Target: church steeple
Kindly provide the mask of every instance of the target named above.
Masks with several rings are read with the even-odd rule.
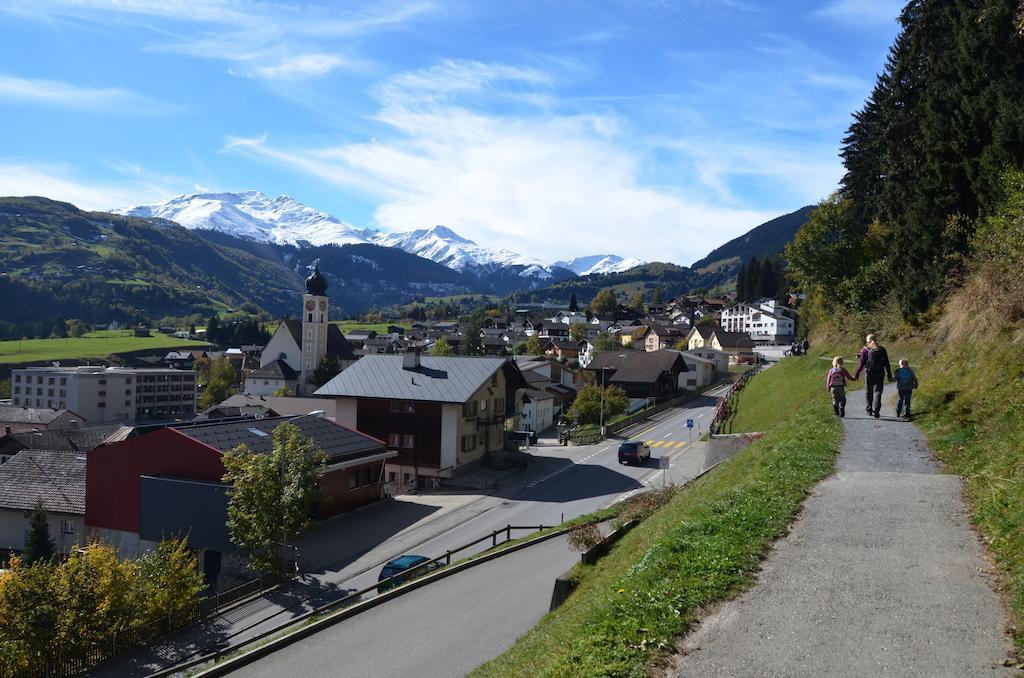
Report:
[[[327,351],[327,337],[329,300],[326,295],[327,281],[319,268],[319,259],[315,261],[313,273],[306,279],[306,292],[303,296],[302,335],[302,363],[300,373],[300,390],[305,391],[312,374]],[[303,391],[300,395],[306,395]]]
[[[307,294],[321,297],[326,296],[327,282],[326,278],[321,273],[319,267],[319,258],[314,262],[314,272],[305,280]]]

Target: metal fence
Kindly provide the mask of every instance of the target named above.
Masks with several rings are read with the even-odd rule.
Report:
[[[45,678],[66,678],[83,672],[105,661],[161,636],[215,616],[225,608],[241,600],[268,590],[276,586],[283,580],[277,573],[270,573],[228,590],[204,597],[192,605],[168,617],[114,632],[103,642],[88,648],[72,651],[64,647],[55,647],[42,658],[30,664],[21,675]]]
[[[732,403],[733,397],[738,391],[742,389],[753,375],[761,371],[764,368],[755,368],[741,373],[725,396],[721,399],[717,407],[709,428],[711,434],[715,434],[720,433],[720,429],[732,413]]]

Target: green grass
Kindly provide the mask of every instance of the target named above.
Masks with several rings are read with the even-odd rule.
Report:
[[[410,328],[399,323],[366,323],[355,321],[337,321],[332,324],[338,325],[343,334],[358,330],[371,330],[381,334],[387,334],[390,326],[397,326],[402,327],[408,332]]]
[[[919,339],[887,346],[892,361],[907,356],[922,385],[912,396],[915,420],[948,470],[962,476],[973,523],[980,529],[1001,573],[1003,590],[1010,610],[1013,636],[1019,652],[1024,651],[1024,362],[1020,360],[1021,346],[1010,331],[994,336],[976,336],[969,341],[954,343]]]
[[[801,395],[812,392],[803,382],[818,382],[816,371],[784,363],[757,378],[791,385],[800,384],[800,388],[772,399],[796,410],[763,437],[707,475],[681,489],[669,503],[629,533],[596,566],[577,566],[578,588],[563,606],[551,613],[504,654],[476,669],[473,676],[646,676],[674,649],[676,639],[690,629],[705,605],[734,596],[754,582],[754,572],[775,539],[784,535],[811,487],[831,472],[842,430],[825,399]]]
[[[172,336],[155,333],[150,338],[137,338],[124,331],[96,332],[81,338],[53,339],[32,339],[0,341],[0,364],[23,363],[38,361],[103,358],[111,354],[147,349],[158,349],[188,346],[202,347],[209,345],[201,342],[179,339]]]
[[[808,402],[819,401],[830,405],[831,397],[825,389],[825,376],[831,365],[832,354],[815,354],[785,358],[776,365],[753,377],[739,393],[732,406],[733,415],[726,420],[720,432],[729,433],[768,431],[778,426]],[[852,359],[847,358],[847,366],[852,373],[851,365]]]

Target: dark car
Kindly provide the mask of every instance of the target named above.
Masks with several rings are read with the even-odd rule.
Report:
[[[379,584],[377,588],[380,593],[437,569],[437,563],[429,558],[421,555],[407,554],[396,558],[388,562],[382,569],[378,578]],[[396,575],[401,575],[390,581],[384,581]]]
[[[634,464],[643,465],[651,456],[650,448],[644,441],[626,441],[621,444],[618,451],[618,459],[619,463]]]

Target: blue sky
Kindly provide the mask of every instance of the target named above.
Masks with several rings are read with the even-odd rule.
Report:
[[[866,98],[897,29],[895,18],[903,3],[889,0],[762,1],[746,0],[572,0],[504,3],[416,0],[359,4],[210,0],[0,0],[0,195],[41,194],[95,210],[154,202],[182,193],[255,189],[273,196],[283,193],[359,226],[398,230],[444,224],[486,246],[504,247],[550,261],[602,252],[687,264],[761,222],[819,200],[834,189],[843,172],[837,153],[851,114]]]

